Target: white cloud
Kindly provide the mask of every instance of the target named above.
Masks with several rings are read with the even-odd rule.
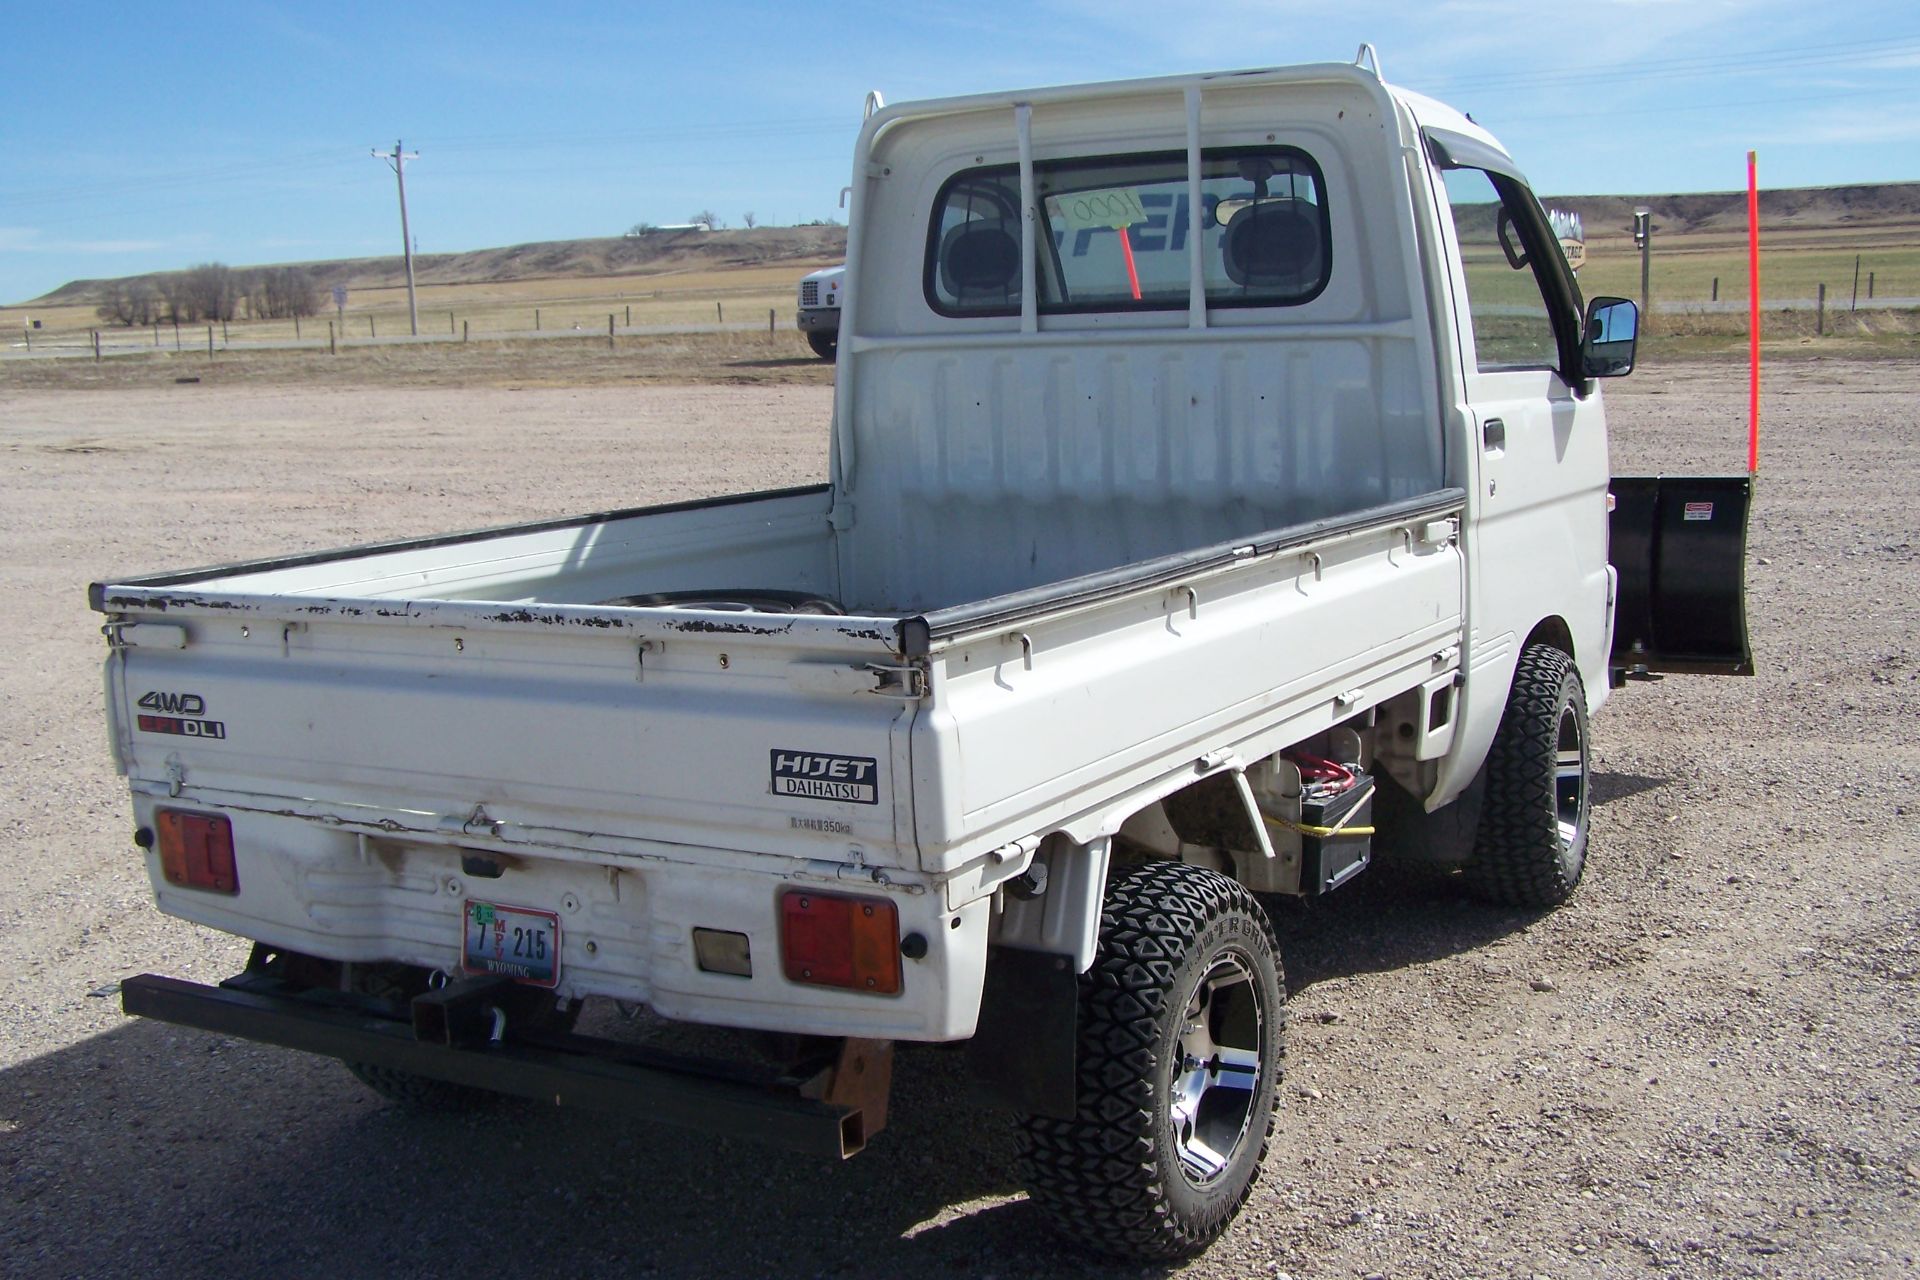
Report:
[[[1777,144],[1821,146],[1859,144],[1872,145],[1915,141],[1920,140],[1920,102],[1876,105],[1872,112],[1826,112],[1766,141]]]
[[[169,247],[170,242],[146,239],[110,239],[80,240],[48,239],[39,228],[0,226],[0,252],[35,253],[131,253],[148,252]]]

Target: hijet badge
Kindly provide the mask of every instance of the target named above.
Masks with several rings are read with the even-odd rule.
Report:
[[[877,805],[877,759],[816,752],[775,749],[770,752],[772,791],[774,795]]]

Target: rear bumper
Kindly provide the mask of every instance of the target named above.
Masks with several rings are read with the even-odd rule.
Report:
[[[417,1040],[413,1026],[332,993],[301,993],[248,973],[216,988],[150,974],[128,978],[121,985],[125,1013],[264,1043],[395,1069],[442,1081],[572,1107],[615,1113],[728,1136],[745,1137],[804,1153],[839,1158],[855,1154],[884,1120],[884,1110],[830,1102],[807,1094],[806,1080],[563,1034],[461,1047]]]
[[[444,844],[425,831],[370,837],[333,822],[269,811],[266,802],[208,805],[134,792],[136,824],[152,828],[156,806],[225,814],[231,819],[239,887],[233,896],[172,885],[164,878],[157,850],[145,854],[157,905],[164,912],[249,940],[336,962],[405,964],[459,974],[464,906],[470,899],[550,913],[558,920],[560,962],[556,995],[571,999],[600,996],[646,1005],[662,1016],[691,1023],[798,1034],[920,1041],[957,1041],[973,1034],[984,971],[991,902],[984,898],[951,910],[939,885],[901,871],[853,879],[846,864],[659,845],[647,857],[621,856],[472,835]],[[903,990],[890,997],[794,981],[783,972],[779,900],[788,887],[883,898],[896,904],[902,940],[917,934],[925,950],[903,961]],[[734,932],[748,939],[751,975],[704,971],[694,945],[694,929]],[[503,868],[493,879],[468,873],[466,858],[476,853],[498,858]]]

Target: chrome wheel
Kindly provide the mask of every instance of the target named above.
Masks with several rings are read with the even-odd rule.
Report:
[[[1562,708],[1557,735],[1554,794],[1559,845],[1563,853],[1574,848],[1587,812],[1588,772],[1583,720],[1576,707],[1570,704]]]
[[[1183,1016],[1170,1089],[1170,1112],[1176,1156],[1183,1174],[1197,1187],[1207,1186],[1227,1171],[1250,1129],[1260,1082],[1262,1031],[1265,1015],[1247,958],[1236,951],[1220,956],[1198,984]]]

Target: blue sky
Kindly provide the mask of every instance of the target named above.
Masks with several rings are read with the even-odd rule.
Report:
[[[468,3],[77,3],[7,4],[0,42],[0,301],[23,301],[76,277],[118,275],[217,260],[235,265],[397,252],[399,237],[391,173],[368,152],[401,139],[421,156],[407,170],[412,228],[422,253],[618,233],[637,221],[672,222],[709,208],[737,227],[748,210],[769,224],[835,216],[865,91],[900,99],[1077,81],[1352,57],[1360,40],[1376,43],[1390,79],[1462,106],[1504,139],[1543,193],[1714,191],[1744,184],[1744,151],[1757,147],[1765,186],[1920,179],[1920,10],[1905,2],[1808,4],[1803,0],[1594,0],[1573,6],[1509,1],[989,0],[934,6],[890,2]]]

